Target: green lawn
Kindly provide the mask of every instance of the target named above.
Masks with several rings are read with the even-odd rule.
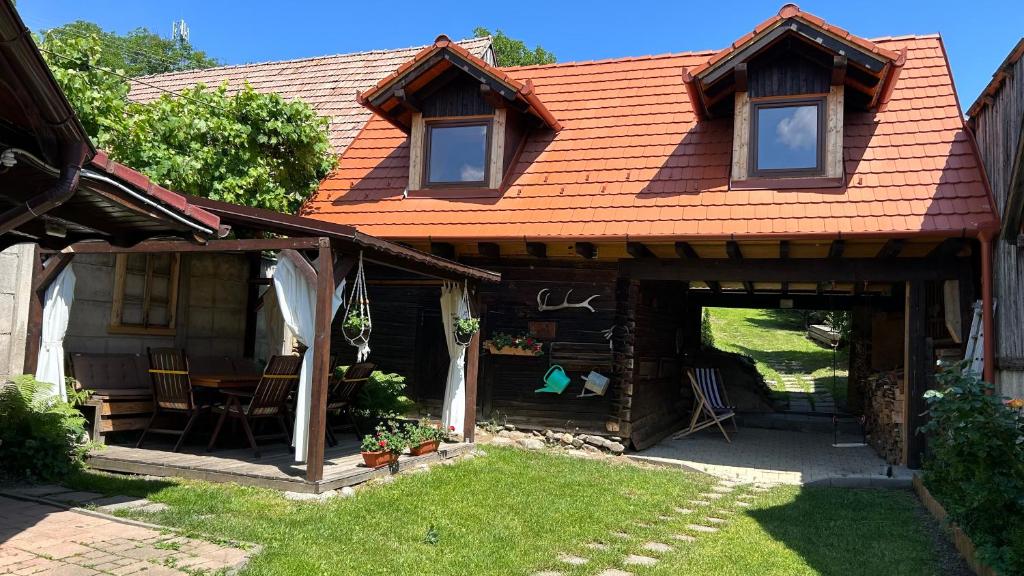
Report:
[[[393,482],[361,489],[354,498],[338,498],[322,503],[291,503],[274,491],[200,482],[130,480],[89,473],[70,479],[70,486],[113,494],[137,495],[170,505],[166,512],[124,514],[182,529],[191,535],[261,544],[264,551],[253,559],[245,574],[474,575],[529,575],[543,569],[556,569],[567,576],[591,576],[606,567],[621,566],[624,554],[641,553],[642,544],[652,540],[677,544],[655,567],[628,567],[635,575],[684,574],[935,574],[937,565],[931,543],[916,514],[912,495],[903,492],[779,487],[758,495],[750,508],[740,509],[730,502],[735,495],[750,489],[742,487],[713,505],[733,512],[719,533],[701,535],[695,543],[675,543],[670,536],[687,531],[686,524],[701,522],[707,510],[681,514],[674,510],[710,487],[711,478],[674,470],[643,468],[622,462],[585,460],[553,454],[487,447],[488,455],[448,466],[435,466],[429,473],[402,475]],[[590,559],[584,567],[571,567],[557,561],[558,553],[572,553]],[[584,544],[603,541],[609,549],[595,552]],[[434,544],[425,542],[432,525],[437,538]],[[613,531],[625,531],[630,537],[622,539],[609,535]]]
[[[789,363],[800,365],[798,380],[804,390],[810,392],[814,387],[831,391],[838,405],[845,406],[849,359],[847,347],[840,348],[836,358],[836,380],[833,388],[833,351],[808,339],[799,312],[789,310],[734,309],[714,308],[709,310],[716,347],[725,351],[741,353],[752,357],[756,362],[759,371],[773,390],[782,391],[783,387],[780,373],[774,367]]]

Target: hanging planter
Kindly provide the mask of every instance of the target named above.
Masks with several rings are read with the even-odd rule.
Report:
[[[350,295],[342,325],[342,335],[351,345],[357,348],[356,362],[364,362],[370,354],[369,340],[372,329],[372,322],[364,272],[362,253],[360,253],[356,277]]]
[[[455,318],[453,322],[453,329],[455,340],[460,346],[468,346],[475,334],[479,332],[480,322],[479,318],[466,317],[468,318]]]

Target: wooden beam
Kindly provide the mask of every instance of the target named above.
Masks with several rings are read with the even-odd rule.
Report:
[[[475,441],[475,427],[477,415],[478,381],[479,371],[480,333],[479,331],[473,335],[466,351],[466,385],[464,431],[464,441],[471,442]],[[474,290],[473,298],[474,306],[480,316],[484,315],[480,307],[479,299]]]
[[[653,254],[647,246],[640,242],[633,242],[631,241],[626,243],[626,251],[634,258],[648,258],[653,257]]]
[[[747,259],[739,262],[726,259],[672,260],[622,260],[619,264],[621,270],[632,278],[639,280],[711,281],[724,282],[819,282],[823,278],[837,282],[873,281],[878,282],[900,282],[910,280],[933,280],[956,279],[961,263],[954,259],[941,261],[919,258],[907,258],[897,261],[857,258],[829,259],[790,259],[785,260],[771,259]]]
[[[416,113],[421,111],[421,107],[419,102],[414,96],[407,94],[404,88],[398,88],[394,90],[393,95],[400,105],[412,112]]]
[[[22,372],[26,374],[34,374],[38,363],[38,357],[41,341],[43,314],[45,292],[57,277],[71,262],[74,254],[61,254],[51,255],[44,263],[41,258],[41,251],[37,246],[33,251],[32,273],[26,333],[25,350]]]
[[[788,240],[781,240],[779,243],[779,260],[785,260],[789,258],[790,248],[790,244]],[[789,282],[781,282],[781,292],[783,295],[787,295],[789,291]]]
[[[736,65],[734,70],[735,92],[747,92],[748,86],[747,64],[744,62]]]
[[[331,326],[333,318],[332,300],[335,287],[334,278],[334,260],[329,238],[318,238],[318,268],[316,278],[315,336],[312,344],[313,360],[313,370],[307,450],[307,480],[313,483],[323,479],[324,449],[326,434],[326,417],[328,382],[331,373],[330,358]]]
[[[246,253],[246,258],[248,266],[248,280],[246,290],[245,321],[243,339],[243,357],[251,359],[255,358],[255,352],[258,312],[261,302],[259,291],[260,284],[258,283],[261,260],[261,255],[257,252]]]
[[[266,250],[303,249],[315,249],[317,238],[305,237],[291,238],[248,239],[228,240],[211,240],[201,244],[180,240],[152,240],[144,241],[130,247],[117,247],[104,242],[91,241],[75,243],[59,251],[68,254],[77,254],[144,253],[175,253],[198,252],[257,252]]]
[[[41,269],[38,278],[34,277],[32,287],[34,292],[43,295],[52,283],[57,277],[72,261],[74,254],[62,254],[51,255],[45,262],[41,263]]]
[[[334,270],[335,290],[343,282],[356,265],[358,261],[358,256],[348,254],[335,257],[334,264]]]
[[[835,239],[831,244],[829,249],[828,258],[833,259],[837,259],[842,258],[843,254],[845,250],[845,241],[841,239]]]
[[[450,260],[456,260],[456,252],[453,244],[445,242],[430,242],[430,251],[433,255]]]
[[[281,250],[278,255],[278,259],[288,259],[294,264],[296,268],[305,278],[311,285],[316,285],[317,279],[317,275],[311,263],[303,256],[299,252],[292,250]]]
[[[841,86],[845,83],[848,59],[845,55],[835,55],[833,58],[833,62],[831,78],[831,86]]]
[[[498,243],[490,242],[478,242],[478,252],[485,257],[495,259],[499,259],[501,255],[500,246]]]
[[[925,411],[924,394],[929,388],[929,372],[933,369],[928,350],[928,323],[926,307],[926,284],[922,281],[907,282],[906,292],[904,358],[905,391],[904,414],[904,464],[913,469],[920,468],[922,455],[924,451],[924,437],[917,429],[925,423],[921,414]]]
[[[965,238],[947,238],[938,245],[928,254],[928,258],[938,260],[946,259],[957,256],[964,248],[967,242]]]
[[[536,258],[547,258],[546,244],[539,242],[526,242],[526,249],[528,254]]]
[[[876,258],[883,259],[897,258],[902,251],[905,244],[904,239],[889,239],[883,246],[876,255]]]
[[[496,92],[488,84],[480,84],[480,93],[485,102],[486,102],[495,108],[503,108],[507,106],[508,102],[506,99]]]
[[[727,241],[726,246],[726,250],[730,261],[737,262],[743,262],[743,255],[741,249],[736,241]],[[746,292],[751,295],[755,292],[753,282],[744,280],[742,283]]]
[[[675,243],[675,250],[677,255],[680,259],[691,263],[699,261],[700,257],[692,246],[687,242],[679,241]],[[703,281],[713,293],[720,294],[722,291],[720,283],[716,281],[708,281],[701,279],[692,279]]]
[[[594,259],[597,255],[597,249],[593,243],[587,242],[575,242],[574,249],[576,254],[586,259]]]

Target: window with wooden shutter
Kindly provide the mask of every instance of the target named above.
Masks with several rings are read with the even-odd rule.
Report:
[[[175,327],[180,265],[180,254],[117,254],[115,262],[113,300],[109,330],[111,333],[165,335],[175,334]]]

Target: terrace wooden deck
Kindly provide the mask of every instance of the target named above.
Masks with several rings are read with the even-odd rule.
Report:
[[[262,457],[256,459],[250,449],[225,449],[207,453],[201,446],[187,446],[179,453],[171,452],[172,443],[162,444],[152,443],[146,448],[111,445],[95,449],[87,456],[87,464],[94,470],[165,477],[176,477],[217,482],[232,482],[243,485],[306,493],[319,493],[348,486],[352,486],[424,463],[433,462],[455,457],[472,449],[472,443],[443,444],[436,453],[414,457],[402,454],[395,470],[366,468],[359,452],[359,444],[354,439],[340,438],[338,446],[325,448],[323,479],[316,482],[306,481],[306,465],[297,463],[288,448],[284,444],[261,446]]]

